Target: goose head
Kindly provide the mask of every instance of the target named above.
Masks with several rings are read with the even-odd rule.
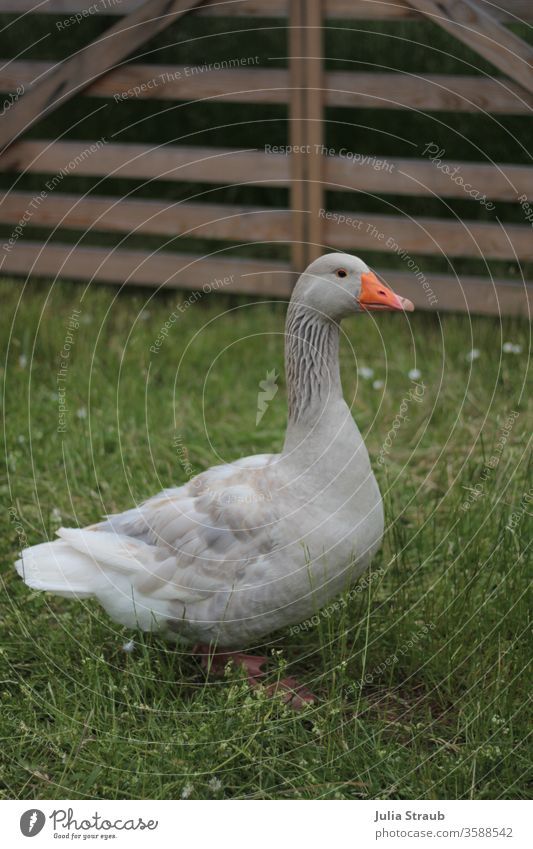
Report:
[[[311,263],[300,277],[293,293],[293,299],[303,306],[313,309],[324,318],[337,322],[354,314],[371,311],[414,311],[414,306],[411,301],[396,294],[377,277],[360,258],[343,253],[331,253],[322,256]]]

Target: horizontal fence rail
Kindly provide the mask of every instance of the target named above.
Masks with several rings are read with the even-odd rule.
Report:
[[[291,162],[289,156],[257,150],[166,145],[159,147],[129,143],[107,143],[99,148],[97,157],[88,153],[93,141],[56,141],[48,139],[17,142],[0,157],[0,170],[52,174],[67,170],[75,163],[75,175],[100,177],[107,176],[144,180],[161,180],[236,185],[290,186],[291,181]],[[375,170],[362,161],[355,161],[339,156],[326,156],[324,160],[323,179],[327,187],[333,190],[359,191],[371,194],[393,194],[466,199],[465,192],[461,185],[429,161],[421,159],[387,158],[388,170]],[[533,197],[533,167],[500,163],[494,165],[450,160],[446,162],[450,170],[460,172],[465,182],[481,187],[489,199],[514,202],[523,193]]]
[[[290,141],[303,149],[289,154],[271,145],[248,149],[169,144],[157,145],[123,143],[103,131],[100,140],[17,139],[0,154],[0,173],[43,175],[46,188],[37,204],[33,193],[21,187],[0,191],[0,224],[8,230],[27,218],[25,225],[53,230],[54,241],[41,242],[6,236],[1,273],[29,274],[138,285],[194,288],[224,277],[224,291],[287,298],[303,265],[327,249],[372,251],[405,259],[405,270],[377,268],[384,278],[421,308],[529,315],[531,286],[519,277],[443,274],[423,270],[424,257],[533,262],[533,232],[530,223],[502,223],[493,215],[489,221],[476,220],[475,192],[467,194],[465,184],[492,201],[515,203],[533,196],[533,166],[447,160],[444,167],[429,158],[422,143],[413,149],[413,157],[388,157],[324,148],[323,111],[328,107],[530,116],[533,108],[533,93],[510,76],[481,76],[324,70],[322,55],[322,18],[355,20],[417,20],[432,2],[359,0],[222,0],[200,4],[190,15],[289,18],[289,68],[239,67],[237,62],[216,63],[215,72],[204,73],[195,65],[127,62],[125,44],[105,75],[88,57],[71,82],[60,63],[21,59],[0,61],[0,91],[33,93],[63,72],[61,103],[69,99],[71,83],[77,96],[124,100],[277,104],[285,107],[291,126]],[[288,190],[289,204],[280,208],[243,204],[177,201],[62,191],[58,186],[69,176],[153,182],[208,184],[218,187],[276,187]],[[209,255],[65,244],[55,241],[56,233],[67,231],[214,240],[228,243]],[[127,0],[88,7],[87,0],[0,0],[0,11],[30,16],[32,12],[57,16],[56,28],[66,28],[92,15],[114,16],[112,21],[141,10],[145,0]],[[395,214],[388,196],[469,201],[472,212],[465,218]],[[260,243],[292,245],[292,263],[228,256],[227,249]],[[517,19],[533,21],[533,4],[527,0],[506,0],[490,10],[499,27]],[[326,204],[326,191],[353,194],[353,211],[337,210],[333,201]],[[360,197],[380,198],[390,215],[357,211]],[[413,255],[420,257],[415,272],[406,265]],[[184,2],[183,10],[198,4]],[[46,99],[46,110],[56,106]]]
[[[62,276],[66,278],[160,287],[201,288],[207,284],[211,292],[221,280],[220,289],[229,292],[267,297],[289,297],[297,277],[287,264],[271,261],[257,261],[234,258],[194,256],[161,251],[155,253],[122,249],[114,250],[49,243],[44,245],[27,241],[24,252],[8,254],[4,266],[4,272],[22,275],[31,274],[51,277]],[[484,277],[432,274],[430,278],[431,290],[441,310],[465,311],[482,314],[506,313],[510,315],[522,315],[525,285],[523,281],[509,281]],[[421,295],[421,288],[412,275],[397,271],[383,272],[388,282],[421,307],[427,302],[425,295]]]
[[[95,247],[76,247],[55,243],[41,244],[27,241],[24,252],[8,254],[4,267],[5,271],[15,274],[32,274],[48,276],[62,276],[68,278],[160,287],[202,288],[205,284],[215,290],[218,283],[221,290],[234,293],[279,297],[290,296],[296,277],[287,264],[273,261],[251,260],[217,255],[213,257],[197,256],[160,251],[151,253],[146,251],[120,249],[112,250]]]
[[[533,96],[512,82],[495,79],[454,75],[430,75],[422,77],[412,74],[378,72],[374,73],[331,71],[324,74],[323,102],[325,106],[401,109],[405,108],[424,111],[449,111],[453,112],[531,115],[533,108]],[[216,68],[216,73],[201,73],[201,67],[179,65],[129,64],[113,70],[89,85],[79,93],[83,96],[122,99],[128,98],[183,101],[221,99],[231,102],[287,105],[290,101],[290,73],[284,69],[234,68]],[[0,92],[14,91],[20,86],[28,87],[55,67],[51,62],[0,60]]]
[[[126,233],[218,239],[235,242],[285,242],[291,219],[291,210],[238,205],[127,199],[114,197],[86,196],[55,194],[43,201],[32,213],[31,221],[33,226]],[[439,218],[419,217],[414,220],[392,215],[355,214],[343,212],[328,212],[324,211],[324,243],[343,250],[358,249],[375,250],[378,237],[381,249],[395,253],[399,245],[408,252],[426,255],[441,253],[445,256],[533,260],[533,240],[530,226],[523,225],[503,225],[474,221],[444,220]],[[6,224],[22,219],[35,196],[28,192],[13,192],[0,196],[0,223]]]
[[[421,17],[406,0],[330,0],[324,0],[324,14],[327,18],[375,20],[384,19],[394,20]],[[290,0],[211,0],[196,14],[214,16],[273,17],[284,18],[288,16]],[[87,10],[88,4],[87,0],[30,0],[0,0],[0,11],[15,13],[35,11],[57,15],[81,13]],[[529,0],[501,0],[490,9],[497,19],[506,22],[514,22],[518,19],[533,20],[533,6]],[[95,10],[94,14],[113,16],[127,14],[138,9],[145,0],[121,0],[120,3],[103,5]]]

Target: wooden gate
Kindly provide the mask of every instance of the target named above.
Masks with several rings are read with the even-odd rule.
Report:
[[[533,254],[533,168],[529,165],[448,160],[431,149],[414,158],[380,158],[358,150],[329,150],[324,141],[325,109],[343,107],[530,116],[533,105],[533,49],[506,26],[518,18],[533,20],[533,5],[527,0],[501,0],[500,7],[472,0],[261,0],[77,0],[0,0],[0,12],[63,16],[63,26],[83,25],[83,17],[121,15],[103,35],[60,64],[20,59],[1,62],[0,89],[6,93],[0,126],[0,171],[14,174],[13,186],[0,196],[0,224],[14,227],[0,250],[1,274],[36,275],[154,286],[198,287],[215,278],[229,278],[228,291],[287,297],[300,270],[314,257],[330,249],[382,252],[401,259],[400,267],[388,271],[385,260],[377,269],[384,279],[424,309],[529,315],[529,284],[523,279],[435,272],[425,268],[423,259],[438,256],[532,262]],[[104,123],[100,140],[25,139],[26,130],[72,97],[119,98],[129,91],[140,99],[152,98],[171,102],[211,100],[285,105],[290,128],[289,151],[123,143],[107,138]],[[477,51],[506,76],[433,74],[420,79],[414,74],[325,70],[323,58],[323,30],[329,19],[396,21],[426,16]],[[229,61],[212,73],[187,76],[181,66],[124,61],[135,49],[186,13],[200,16],[289,18],[289,69],[248,67]],[[289,188],[291,205],[284,208],[158,200],[61,192],[63,178],[74,172],[78,176]],[[522,210],[520,223],[503,224],[497,217],[485,220],[357,212],[357,199],[363,195],[477,200],[488,211],[495,201],[512,202]],[[49,239],[39,242],[25,238],[25,227],[169,236],[188,235],[220,242],[220,250],[196,254],[66,244]],[[231,256],[224,246],[229,243],[289,243],[291,262]],[[353,213],[327,208],[326,190],[353,194]],[[18,174],[43,174],[43,190],[38,194],[17,189]]]

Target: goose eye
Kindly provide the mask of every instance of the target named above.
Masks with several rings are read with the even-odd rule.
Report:
[[[336,276],[340,278],[344,278],[347,276],[347,272],[345,269],[341,268],[336,270]]]

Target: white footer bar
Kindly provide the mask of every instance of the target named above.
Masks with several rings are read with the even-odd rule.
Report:
[[[201,849],[228,844],[234,849],[281,849],[288,847],[328,848],[335,845],[350,849],[365,849],[369,847],[408,847],[412,849],[455,847],[525,849],[533,846],[532,803],[528,801],[379,801],[364,800],[342,801],[240,801],[41,801],[1,801],[2,844],[7,847],[31,846],[36,848],[80,845],[127,847],[197,847]]]

